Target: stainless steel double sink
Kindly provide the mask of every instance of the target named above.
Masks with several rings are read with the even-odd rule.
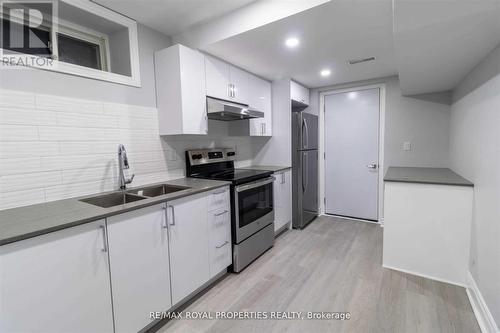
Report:
[[[108,208],[121,205],[146,199],[180,191],[187,189],[189,189],[189,187],[178,186],[165,184],[150,186],[118,192],[81,199],[80,201],[104,208]]]

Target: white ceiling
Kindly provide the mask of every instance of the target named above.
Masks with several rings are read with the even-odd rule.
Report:
[[[192,26],[208,21],[213,20],[221,16],[251,3],[256,0],[92,0],[95,2],[112,9],[169,36],[176,34]]]
[[[500,0],[436,0],[432,1],[412,0],[395,0],[394,11],[394,42],[402,92],[407,95],[433,92],[446,91],[453,88],[496,46],[500,43]]]
[[[311,88],[346,82],[392,75],[397,74],[393,45],[392,14],[392,0],[335,0],[261,27],[215,43],[204,48],[207,52],[233,63],[249,71],[271,80],[286,77],[290,77]],[[300,40],[300,46],[290,51],[283,43],[288,36],[297,36]],[[377,61],[351,66],[347,64],[347,60],[375,56]],[[324,78],[319,75],[320,70],[329,67],[332,72],[330,77]]]

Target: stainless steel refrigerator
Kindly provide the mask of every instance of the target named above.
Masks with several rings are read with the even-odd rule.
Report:
[[[292,212],[293,213],[292,222],[294,228],[302,229],[318,215],[318,116],[301,111],[299,112],[292,112],[292,174],[293,178],[292,185],[293,189],[292,196],[293,205]]]

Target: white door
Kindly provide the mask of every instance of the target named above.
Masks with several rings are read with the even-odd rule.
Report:
[[[249,79],[250,74],[234,66],[230,65],[229,73],[230,82],[233,86],[233,96],[231,99],[238,103],[246,104],[250,104]]]
[[[325,99],[325,212],[329,214],[372,220],[378,220],[378,168],[379,130],[379,88],[327,95]]]
[[[56,333],[77,332],[86,333],[93,332],[98,333],[113,332],[113,323],[107,247],[104,219],[6,245],[0,247],[0,332],[20,333],[25,332]]]
[[[207,196],[203,194],[188,197],[172,201],[167,203],[167,219],[169,230],[169,245],[171,274],[172,296],[173,306],[201,286],[209,280],[209,245],[207,207],[208,207]]]
[[[205,56],[206,94],[208,96],[226,100],[230,99],[229,90],[230,88],[229,83],[229,76],[230,78],[229,69],[230,65],[216,58],[206,55]]]
[[[149,312],[154,311],[167,311],[171,306],[169,261],[168,252],[168,237],[166,221],[165,204],[161,204],[110,217],[107,221],[114,315],[116,332],[138,332],[150,323]]]

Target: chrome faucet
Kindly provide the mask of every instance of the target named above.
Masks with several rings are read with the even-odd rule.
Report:
[[[135,175],[133,174],[132,174],[131,178],[127,179],[125,178],[124,171],[125,169],[129,169],[129,165],[127,156],[125,148],[123,144],[119,144],[118,149],[118,153],[119,175],[119,186],[121,190],[125,190],[126,189],[126,185],[132,183],[133,180]]]

